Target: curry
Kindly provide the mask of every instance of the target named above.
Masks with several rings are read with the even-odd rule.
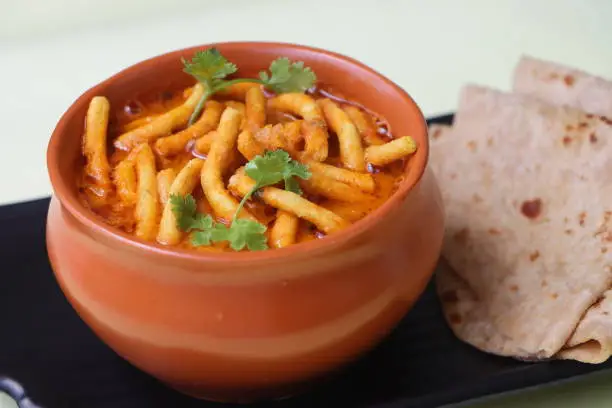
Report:
[[[280,58],[270,63],[270,73],[263,71],[258,78],[235,78],[236,67],[213,48],[197,53],[191,61],[184,61],[185,70],[199,81],[189,89],[169,90],[112,108],[104,96],[95,96],[89,106],[83,138],[84,164],[78,181],[83,203],[106,223],[146,241],[204,251],[232,251],[280,248],[333,234],[364,218],[392,195],[403,178],[405,166],[416,149],[415,141],[407,136],[395,138],[388,123],[381,116],[317,83],[315,73],[301,63]]]

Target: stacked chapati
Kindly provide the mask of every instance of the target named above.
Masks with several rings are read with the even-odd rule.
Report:
[[[519,63],[515,71],[513,94],[471,85],[463,88],[453,126],[430,126],[431,154],[430,162],[437,177],[445,200],[447,223],[443,254],[449,266],[438,273],[437,284],[445,315],[451,328],[460,339],[486,352],[528,360],[558,358],[597,363],[607,360],[612,353],[612,119],[612,92],[612,82],[560,65],[525,57]]]

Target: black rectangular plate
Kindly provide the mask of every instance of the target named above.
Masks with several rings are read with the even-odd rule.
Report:
[[[0,207],[0,254],[2,277],[0,285],[0,375],[10,376],[22,384],[33,401],[47,408],[153,408],[228,407],[228,405],[199,401],[176,393],[124,361],[100,341],[80,320],[65,299],[54,279],[47,258],[44,236],[48,199],[34,201]],[[285,408],[342,407],[435,407],[553,382],[612,367],[611,363],[595,366],[563,361],[530,364],[482,353],[456,339],[448,328],[442,316],[434,290],[431,285],[415,307],[383,344],[335,378],[304,395],[281,401],[255,405],[259,407]],[[452,115],[432,119],[430,123],[451,123]]]

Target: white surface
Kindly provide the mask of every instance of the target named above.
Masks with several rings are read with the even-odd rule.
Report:
[[[0,156],[0,204],[47,195],[50,191],[45,164],[46,145],[50,134],[60,116],[75,98],[86,89],[123,68],[145,58],[174,49],[206,42],[234,40],[279,40],[319,46],[351,55],[385,74],[402,86],[415,98],[427,115],[453,110],[461,84],[470,81],[508,89],[512,68],[522,52],[576,66],[600,75],[612,77],[612,27],[609,23],[612,1],[606,0],[411,0],[364,1],[352,0],[267,1],[143,0],[0,0],[0,86],[3,92],[0,108],[2,125]]]

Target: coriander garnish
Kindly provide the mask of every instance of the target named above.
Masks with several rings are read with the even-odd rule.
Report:
[[[247,163],[245,167],[246,174],[255,181],[255,185],[242,199],[233,217],[229,227],[221,223],[215,223],[210,215],[205,215],[197,212],[195,199],[190,193],[184,196],[172,195],[170,199],[172,210],[176,218],[178,228],[186,232],[191,232],[191,243],[195,246],[206,246],[213,242],[228,241],[232,250],[239,251],[247,247],[250,251],[264,250],[268,248],[265,235],[266,227],[258,222],[246,219],[239,219],[238,215],[246,202],[258,189],[276,184],[283,181],[285,189],[297,194],[302,193],[295,177],[307,179],[312,175],[306,166],[294,160],[283,150],[267,151],[263,156],[257,156]]]
[[[303,62],[291,62],[288,58],[282,57],[271,62],[269,69],[270,73],[262,70],[259,74],[259,78],[240,78],[225,80],[227,76],[237,72],[236,65],[227,60],[215,47],[201,51],[198,51],[190,61],[183,59],[184,71],[194,77],[205,86],[205,91],[189,120],[189,125],[193,124],[199,116],[203,108],[205,102],[211,95],[232,85],[245,82],[258,83],[277,93],[303,92],[312,87],[316,80],[316,74],[309,68],[304,66]]]

